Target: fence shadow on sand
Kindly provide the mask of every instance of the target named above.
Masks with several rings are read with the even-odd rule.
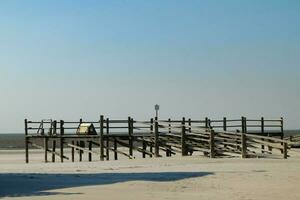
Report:
[[[73,193],[55,192],[50,190],[69,188],[74,187],[86,186],[103,185],[126,182],[131,181],[142,181],[165,182],[175,181],[184,179],[200,177],[214,174],[210,172],[158,172],[156,173],[109,173],[87,174],[74,173],[72,174],[45,174],[23,173],[7,173],[0,174],[0,197],[10,197],[33,196],[61,195],[79,194],[81,193]]]

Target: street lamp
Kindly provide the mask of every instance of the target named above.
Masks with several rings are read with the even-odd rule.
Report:
[[[159,106],[157,103],[154,107],[156,112],[156,118],[158,118],[158,114]]]

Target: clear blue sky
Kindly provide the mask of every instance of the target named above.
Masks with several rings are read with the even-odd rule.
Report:
[[[71,120],[82,118],[87,119],[98,119],[100,113],[112,118],[124,118],[129,115],[141,119],[148,119],[154,115],[153,105],[157,103],[161,105],[161,117],[184,117],[202,118],[206,116],[214,118],[247,116],[253,118],[264,116],[268,118],[278,118],[282,116],[287,120],[285,128],[300,128],[300,0],[267,0],[187,1],[136,1],[48,0],[43,1],[2,0],[0,6],[0,132],[22,132],[24,118],[39,120],[43,118],[57,118]]]

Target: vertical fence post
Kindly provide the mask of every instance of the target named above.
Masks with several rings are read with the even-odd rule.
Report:
[[[281,140],[283,140],[284,136],[283,121],[283,117],[281,117],[280,120],[281,136],[280,134]],[[285,155],[283,156],[287,158],[287,155],[284,154],[287,153],[283,150],[280,152]],[[281,143],[282,146],[283,144],[283,146],[287,144]]]
[[[44,155],[45,163],[49,162],[48,161],[48,136],[44,136]]]
[[[25,128],[25,162],[28,163],[29,163],[29,145],[28,130],[28,123],[27,119],[24,120]]]
[[[210,132],[210,158],[214,158],[215,156],[215,143],[214,145],[215,141],[214,138],[215,134],[214,130],[211,129]]]
[[[170,145],[166,145],[166,155],[167,157],[171,157],[172,156],[171,149],[170,151],[171,147]],[[168,132],[170,135],[172,131],[171,126],[171,120],[172,119],[168,118]]]
[[[150,152],[153,153],[153,143],[152,136],[154,139],[154,123],[153,125],[154,122],[152,117],[150,120],[150,135],[151,135],[150,139],[151,137],[150,142]],[[152,157],[152,154],[149,156]]]
[[[145,158],[146,156],[146,152],[145,154],[146,149],[147,145],[146,147],[146,143],[143,137],[142,146],[143,152],[142,153],[142,157]]]
[[[226,117],[223,117],[223,131],[227,131],[227,121]],[[225,140],[224,138],[224,142],[227,142],[226,138]],[[225,145],[224,143],[224,147],[227,147],[226,143]]]
[[[182,120],[182,124],[181,122],[182,127],[181,136],[181,144],[182,156],[186,156],[187,155],[186,142],[186,128],[185,123],[185,119],[183,116]]]
[[[92,155],[91,150],[92,152],[92,141],[88,141],[88,145],[90,145],[88,147],[89,151],[90,151],[88,155],[89,156],[88,159],[90,163],[92,160]]]
[[[169,117],[168,122],[168,132],[170,135],[172,130],[171,129],[171,119]]]
[[[154,152],[155,156],[155,157],[159,157],[159,130],[158,119],[159,118],[155,117],[155,121],[154,132],[154,139],[155,153]]]
[[[247,147],[246,138],[247,138],[245,133],[243,131],[241,134],[241,157],[243,158],[247,158]]]
[[[283,145],[283,158],[286,159],[287,159],[288,156],[287,151],[288,147],[287,146],[287,142],[284,142]]]
[[[209,121],[207,117],[205,119],[205,128],[209,128]]]
[[[247,122],[246,117],[242,117],[241,119],[242,131],[243,133],[247,133]]]
[[[106,136],[107,134],[106,141],[106,160],[109,160],[109,118],[107,118],[106,121]]]
[[[114,159],[117,160],[118,160],[117,147],[117,140],[114,136]]]
[[[189,129],[188,127],[188,132],[191,133],[191,127],[192,125],[191,118],[188,119],[188,123]]]
[[[226,117],[223,117],[223,130],[226,131],[227,131],[227,121]]]
[[[65,133],[64,126],[64,121],[62,120],[60,120],[60,162],[64,162],[64,138],[63,138]]]
[[[133,128],[132,121],[131,117],[128,117],[128,132],[129,148],[129,155],[132,156],[133,154],[133,142],[132,138]]]
[[[55,162],[55,158],[56,144],[56,139],[53,139],[52,144],[52,162]],[[53,135],[56,135],[57,133],[57,122],[55,119],[53,122]]]
[[[83,152],[80,148],[79,151],[79,160],[81,163],[82,160],[82,156]],[[84,147],[84,141],[79,141],[78,146]],[[79,121],[79,127],[83,122],[82,118],[81,117]]]
[[[283,117],[282,116],[280,120],[281,124],[281,139],[285,138],[284,137],[284,129],[283,125],[284,125]]]
[[[264,137],[265,136],[264,131],[265,133],[264,124],[264,117],[261,117],[261,133]],[[265,147],[262,143],[261,147],[262,151],[260,152],[264,153],[265,151],[264,152]],[[264,141],[264,139],[261,140]]]
[[[73,147],[71,149],[71,161],[74,162],[75,160],[75,155],[74,157],[75,152],[75,148]],[[71,142],[73,146],[75,145],[75,143],[73,139],[72,142]]]
[[[64,156],[64,152],[63,147],[64,149],[63,145],[64,147],[64,138],[63,140],[64,134],[64,121],[62,120],[60,120],[60,154],[61,162],[63,162]]]
[[[100,142],[99,140],[100,152],[100,160],[103,161],[104,159],[104,142],[103,138],[104,130],[104,117],[102,114],[100,117],[100,136],[99,138]]]

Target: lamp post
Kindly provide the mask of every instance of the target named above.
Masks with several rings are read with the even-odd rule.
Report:
[[[159,106],[157,103],[154,107],[156,112],[156,120],[158,118],[158,114]]]

